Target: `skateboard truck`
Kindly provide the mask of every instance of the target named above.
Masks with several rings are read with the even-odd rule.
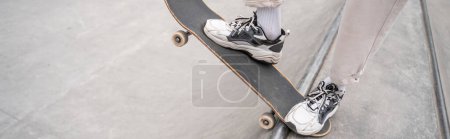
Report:
[[[180,47],[184,46],[188,41],[188,36],[192,34],[191,33],[187,31],[180,30],[176,32],[175,32],[172,37],[172,42],[173,42],[175,46]]]

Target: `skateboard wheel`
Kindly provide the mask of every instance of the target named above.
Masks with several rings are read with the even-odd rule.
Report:
[[[263,113],[260,117],[259,120],[259,124],[261,128],[266,129],[268,130],[273,128],[275,125],[275,119],[274,115],[270,112],[265,112],[267,113]]]
[[[180,47],[184,46],[188,41],[188,33],[184,31],[180,30],[176,32],[175,32],[172,37],[172,42],[173,42],[175,46]]]

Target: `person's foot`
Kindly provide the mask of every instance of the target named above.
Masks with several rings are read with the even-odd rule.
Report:
[[[293,107],[290,111],[285,118],[286,119],[286,123],[291,129],[295,129],[298,134],[305,135],[312,135],[320,131],[327,120],[332,117],[339,107],[339,103],[343,97],[345,90],[344,88],[338,88],[337,84],[331,83],[331,79],[327,78],[319,83],[318,87],[307,95],[305,101],[298,104]]]
[[[206,22],[204,29],[205,34],[212,40],[223,47],[244,51],[250,54],[250,56],[257,60],[262,61],[269,63],[278,63],[281,56],[281,52],[286,34],[285,30],[281,30],[281,35],[277,39],[273,40],[269,40],[264,32],[262,28],[257,25],[257,19],[255,13],[254,16],[249,18],[243,18],[241,17],[230,23],[229,24],[224,21],[220,19],[211,19]]]

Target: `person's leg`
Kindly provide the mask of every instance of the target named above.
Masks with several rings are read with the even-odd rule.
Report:
[[[278,5],[277,7],[263,7],[257,8],[256,13],[258,20],[257,19],[258,24],[263,30],[265,33],[266,37],[270,40],[276,40],[281,34],[281,9]]]
[[[286,117],[289,126],[295,126],[298,134],[309,135],[316,133],[322,129],[324,122],[333,115],[337,110],[345,91],[345,86],[358,81],[362,73],[368,57],[373,54],[380,45],[386,35],[389,28],[391,27],[399,13],[408,0],[347,0],[344,9],[340,27],[336,40],[336,47],[331,74],[331,79],[327,78],[320,82],[316,89],[307,95],[307,100],[293,107]]]
[[[336,49],[334,53],[333,62],[330,74],[331,79],[340,86],[344,86],[353,83],[357,82],[362,74],[368,58],[380,47],[388,31],[392,26],[396,18],[405,5],[408,0],[370,0],[366,1],[358,0],[347,0],[347,2],[341,22],[336,41]]]
[[[246,6],[257,8],[256,14],[248,18],[238,18],[230,23],[227,23],[221,19],[209,19],[206,23],[204,29],[205,34],[215,42],[224,47],[248,52],[254,59],[270,63],[277,63],[281,57],[281,52],[286,34],[281,27],[281,14],[280,5],[283,0],[245,0]]]
[[[264,31],[268,39],[273,40],[277,39],[281,34],[281,10],[280,5],[282,4],[283,0],[245,0],[245,4],[249,7],[253,7],[257,8],[256,13],[258,20],[257,19],[258,24]]]

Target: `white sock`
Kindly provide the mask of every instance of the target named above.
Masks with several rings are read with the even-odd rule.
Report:
[[[269,40],[274,40],[278,38],[281,34],[281,10],[280,6],[276,7],[269,7],[257,8],[257,13],[256,11],[257,16],[257,20],[258,24],[263,30],[266,36]]]

